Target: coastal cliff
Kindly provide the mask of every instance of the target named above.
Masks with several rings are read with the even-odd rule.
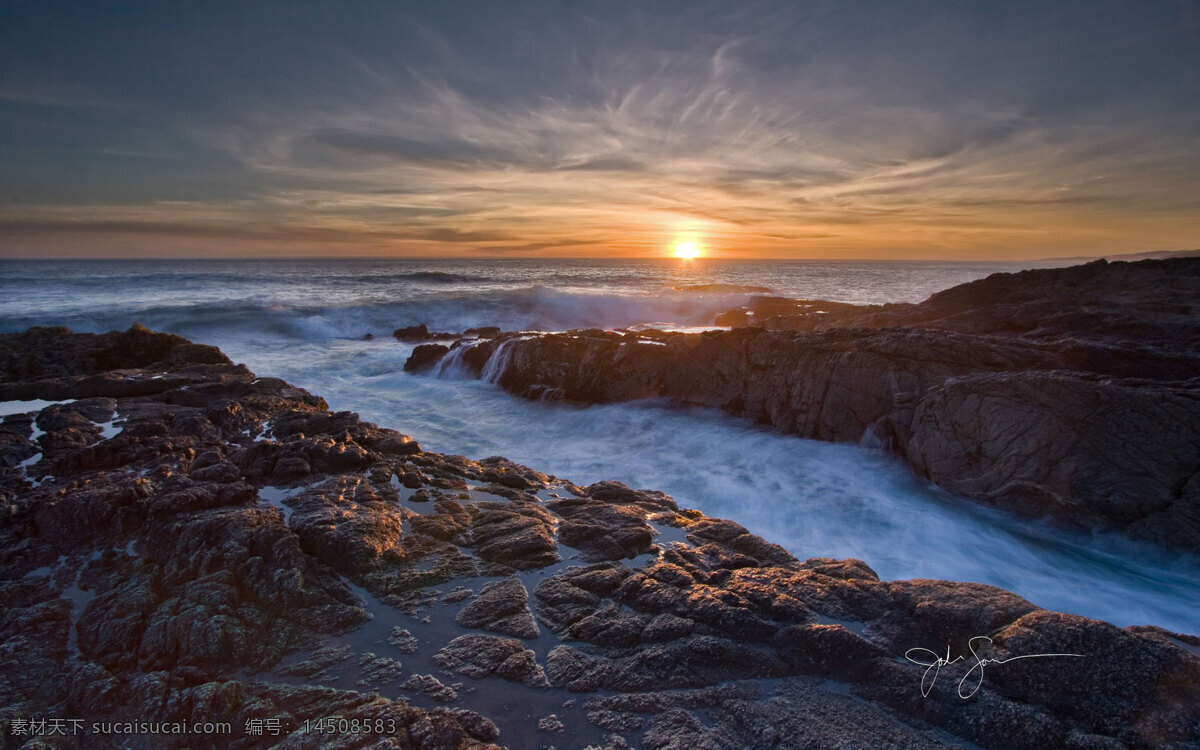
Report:
[[[369,423],[277,378],[258,377],[212,348],[136,327],[96,336],[44,328],[0,336],[0,400],[14,412],[0,423],[0,530],[1,748],[26,746],[31,719],[86,721],[83,732],[53,739],[61,747],[193,747],[194,736],[138,733],[137,722],[205,722],[228,725],[230,732],[203,737],[204,746],[467,748],[497,747],[781,748],[830,746],[1185,747],[1200,744],[1200,639],[1151,627],[1125,627],[1041,609],[1002,588],[944,581],[881,581],[865,561],[796,557],[730,521],[708,518],[659,493],[605,481],[583,487],[497,457],[475,460],[425,451],[408,436]],[[553,387],[619,399],[666,381],[638,375],[687,354],[711,373],[687,386],[741,399],[743,414],[768,407],[770,392],[736,396],[741,353],[754,351],[764,377],[789,356],[775,353],[792,334],[742,330],[698,337],[651,335],[648,343],[603,333],[490,340],[508,351],[499,381],[516,390],[525,354],[588,352],[592,365],[562,370]],[[945,337],[913,332],[860,356],[881,362],[904,360],[904,340],[929,346]],[[838,330],[818,354],[852,357],[862,340]],[[853,435],[815,408],[807,424],[835,439]],[[996,343],[989,363],[1025,364],[1029,351]],[[869,398],[857,418],[863,429],[876,424]],[[1183,389],[1160,383],[1111,387]],[[547,373],[544,355],[527,365]]]
[[[733,328],[693,334],[586,330],[557,334],[515,333],[417,347],[407,367],[418,372],[454,357],[457,367],[524,397],[597,403],[666,396],[682,404],[714,407],[801,437],[834,441],[865,441],[893,450],[921,475],[954,493],[1026,515],[1048,517],[1087,527],[1113,528],[1139,539],[1200,553],[1200,258],[1181,258],[996,274],[934,295],[924,303],[869,306],[761,297],[716,319]]]

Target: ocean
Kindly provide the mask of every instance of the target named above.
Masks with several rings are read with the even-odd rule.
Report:
[[[763,293],[858,303],[917,302],[944,288],[995,273],[1032,267],[1009,263],[549,260],[398,260],[0,261],[0,331],[18,331],[33,325],[60,325],[91,333],[126,328],[135,322],[218,347],[259,374],[281,377],[325,398],[335,410],[355,410],[366,419],[413,435],[427,449],[479,458],[497,454],[582,484],[608,478],[668,492],[683,506],[733,520],[801,557],[860,557],[886,579],[935,578],[980,582],[1010,589],[1042,607],[1104,619],[1118,625],[1151,624],[1194,634],[1200,565],[1196,560],[1110,534],[1071,532],[985,508],[932,487],[895,459],[868,446],[824,443],[780,435],[713,410],[681,408],[659,400],[596,407],[525,401],[478,380],[408,375],[401,370],[413,346],[391,338],[393,328],[422,323],[439,332],[493,324],[508,330],[644,327],[690,330],[710,327],[715,315]]]

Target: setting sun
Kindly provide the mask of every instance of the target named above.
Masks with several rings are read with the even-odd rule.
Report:
[[[683,259],[693,259],[699,257],[701,250],[696,242],[677,242],[674,247],[673,253],[675,257]]]

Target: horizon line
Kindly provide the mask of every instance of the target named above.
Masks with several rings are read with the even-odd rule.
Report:
[[[1090,255],[1054,256],[1031,258],[913,258],[878,257],[851,258],[819,257],[795,258],[763,256],[743,257],[713,256],[684,259],[671,256],[629,256],[607,255],[585,256],[538,256],[508,257],[492,255],[472,256],[350,255],[326,255],[284,254],[229,256],[192,256],[117,255],[99,256],[86,255],[38,256],[27,255],[0,256],[0,262],[11,261],[59,262],[66,261],[270,261],[322,260],[371,261],[403,260],[408,261],[518,261],[613,260],[646,262],[669,261],[682,264],[714,261],[721,262],[813,262],[836,263],[876,262],[925,263],[1024,263],[1077,261],[1082,262],[1104,259],[1150,259],[1158,255],[1200,254],[1200,247],[1191,249],[1139,251]]]

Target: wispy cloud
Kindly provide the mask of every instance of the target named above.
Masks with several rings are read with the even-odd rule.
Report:
[[[247,242],[361,244],[372,252],[472,254],[656,254],[682,233],[699,237],[715,253],[808,256],[1031,256],[1068,250],[1187,246],[1200,242],[1197,54],[1176,31],[1150,14],[1124,19],[1130,30],[1107,25],[1083,4],[1059,7],[1046,18],[1014,6],[1002,25],[965,6],[926,15],[922,5],[855,11],[842,3],[763,3],[740,7],[689,4],[575,9],[512,6],[509,14],[481,4],[475,17],[427,8],[418,14],[391,9],[321,28],[319,14],[300,12],[273,35],[262,18],[242,18],[236,40],[261,44],[265,68],[243,77],[246,57],[205,61],[199,72],[180,64],[199,41],[185,34],[160,79],[119,66],[92,75],[108,85],[85,86],[83,72],[54,86],[102,100],[121,76],[147,75],[121,96],[138,102],[138,128],[153,128],[154,150],[176,155],[159,165],[120,172],[121,152],[135,156],[121,119],[56,121],[48,131],[24,101],[12,100],[15,136],[0,155],[13,177],[0,179],[0,252],[55,234],[226,238]],[[112,181],[71,181],[72,172],[103,151]],[[157,193],[172,178],[196,194],[167,203]],[[306,43],[321,51],[320,66],[301,54]],[[1103,82],[1120,71],[1120,87]],[[120,185],[122,200],[105,199]]]

